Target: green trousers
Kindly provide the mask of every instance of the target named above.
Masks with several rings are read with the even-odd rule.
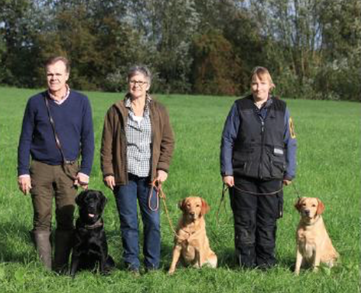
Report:
[[[74,182],[64,171],[62,165],[50,165],[37,161],[32,161],[30,170],[31,182],[32,186],[31,193],[34,212],[33,223],[33,232],[46,231],[51,231],[52,221],[52,209],[53,197],[55,200],[55,207],[57,230],[62,231],[71,231],[74,227],[73,223],[75,206],[75,199],[77,192]],[[68,166],[75,177],[79,169],[77,163],[72,164],[74,165]]]

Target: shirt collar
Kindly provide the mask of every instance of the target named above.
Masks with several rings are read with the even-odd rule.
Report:
[[[70,88],[67,84],[66,86],[66,92],[64,96],[59,100],[53,95],[51,93],[49,90],[47,91],[49,96],[55,103],[60,105],[60,104],[64,103],[67,98],[69,97],[70,93]]]
[[[131,110],[132,110],[131,103],[131,99],[130,94],[127,94],[125,98],[125,107]],[[146,96],[145,111],[148,111],[149,107],[149,105],[152,100],[151,96],[148,93]]]
[[[272,106],[273,100],[271,95],[269,95],[266,101],[267,102],[264,102],[259,110],[263,109],[264,108],[268,108],[271,104]],[[254,102],[254,104],[256,104],[253,98],[252,96],[252,98]]]
[[[269,96],[268,99],[264,105],[265,107],[269,107],[273,102],[272,96]]]

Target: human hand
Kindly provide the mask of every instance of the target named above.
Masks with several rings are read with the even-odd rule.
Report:
[[[287,186],[291,184],[293,182],[291,180],[283,179],[283,185]]]
[[[165,182],[168,176],[167,172],[166,172],[162,170],[158,170],[157,172],[157,176],[155,180],[159,182],[157,183],[161,183],[160,184],[164,182],[164,180]]]
[[[105,185],[112,190],[114,190],[115,184],[115,179],[113,175],[109,175],[105,177],[104,180]]]
[[[89,180],[89,176],[83,173],[79,172],[77,175],[75,181],[74,179],[74,184],[75,186],[79,186],[86,190],[88,189]]]
[[[225,176],[222,178],[224,183],[229,187],[233,187],[234,185],[234,177],[232,176]]]
[[[30,176],[19,176],[18,179],[18,185],[21,192],[25,195],[27,195],[30,191],[32,187],[31,183],[31,179]]]

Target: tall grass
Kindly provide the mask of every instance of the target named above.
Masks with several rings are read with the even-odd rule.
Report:
[[[102,190],[109,199],[104,216],[106,230],[111,254],[117,262],[117,268],[111,275],[106,277],[86,272],[79,273],[74,280],[66,276],[57,276],[42,269],[28,235],[32,221],[32,207],[30,198],[21,194],[16,185],[16,154],[22,118],[27,98],[38,91],[7,88],[0,88],[0,292],[186,292],[359,292],[360,224],[360,103],[300,100],[287,100],[295,124],[298,141],[298,161],[297,178],[291,186],[285,189],[284,217],[278,222],[277,255],[279,262],[275,268],[265,272],[256,270],[246,271],[237,268],[234,261],[233,226],[228,197],[226,201],[226,209],[221,209],[219,223],[216,218],[222,187],[219,171],[219,154],[221,133],[226,116],[235,98],[223,97],[160,95],[156,97],[168,107],[176,139],[176,146],[168,180],[164,185],[170,217],[175,225],[180,214],[177,202],[188,195],[200,195],[211,205],[211,211],[206,217],[208,234],[212,248],[219,256],[219,268],[214,270],[206,268],[200,270],[179,268],[173,276],[166,275],[171,259],[173,236],[163,209],[162,214],[162,261],[161,270],[136,277],[122,270],[121,259],[122,251],[118,218],[112,193],[103,186],[99,164],[99,151],[103,120],[106,110],[122,95],[91,92],[87,93],[92,103],[96,146],[96,150],[90,188]],[[341,265],[331,270],[324,268],[316,274],[303,270],[298,278],[291,273],[295,260],[295,232],[299,217],[293,206],[297,198],[296,188],[302,196],[317,196],[326,204],[324,219],[331,238],[342,259]]]

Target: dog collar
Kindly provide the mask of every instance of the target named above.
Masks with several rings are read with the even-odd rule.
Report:
[[[103,225],[103,223],[101,219],[98,220],[98,221],[91,225],[85,225],[83,226],[87,229],[95,229],[99,227],[102,227]]]

